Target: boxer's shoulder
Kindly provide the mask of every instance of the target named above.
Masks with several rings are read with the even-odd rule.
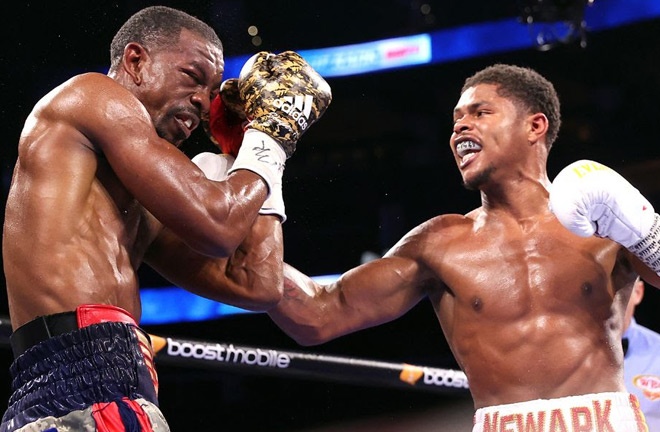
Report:
[[[435,246],[442,246],[442,243],[450,242],[468,237],[473,229],[475,221],[474,219],[465,215],[450,213],[436,216],[418,225],[409,232],[406,236],[410,239],[416,239],[430,244],[431,243]]]

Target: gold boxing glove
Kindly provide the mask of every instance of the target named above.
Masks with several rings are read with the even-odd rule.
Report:
[[[260,52],[251,57],[246,63],[239,74],[238,85],[241,99],[244,103],[245,113],[249,121],[247,128],[260,131],[271,137],[281,145],[288,159],[295,151],[297,142],[305,131],[323,115],[332,100],[331,88],[325,80],[298,54],[292,51],[287,51],[280,54]]]

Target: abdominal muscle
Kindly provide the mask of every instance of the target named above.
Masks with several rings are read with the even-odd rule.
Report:
[[[452,320],[453,324],[445,333],[450,335],[449,342],[456,358],[468,377],[469,385],[476,408],[533,400],[610,391],[623,391],[621,360],[611,342],[621,336],[606,334],[605,325],[587,318],[588,312],[577,306],[561,313],[557,311],[530,311],[516,316],[513,305],[508,305],[512,313],[496,313],[497,317],[477,316],[473,312],[454,310],[455,313],[473,315]]]

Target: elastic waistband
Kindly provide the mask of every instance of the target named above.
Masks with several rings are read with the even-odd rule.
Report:
[[[137,326],[137,323],[130,313],[119,307],[108,305],[96,305],[91,304],[78,306],[76,310],[38,317],[16,329],[10,336],[10,342],[15,359],[31,347],[47,339],[95,324],[106,322],[121,322]]]
[[[529,430],[536,430],[540,431],[555,430],[552,426],[562,424],[570,430],[622,430],[634,432],[648,432],[645,420],[635,396],[631,394],[620,392],[607,392],[550,399],[542,399],[524,402],[494,406],[478,409],[475,414],[473,432],[492,431],[504,431],[521,432]],[[588,425],[598,425],[598,429],[593,429]]]

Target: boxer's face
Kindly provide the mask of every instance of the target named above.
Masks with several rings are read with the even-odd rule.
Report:
[[[208,113],[212,93],[218,92],[224,68],[223,53],[201,36],[183,29],[179,42],[175,45],[148,53],[141,72],[143,87],[140,91],[140,99],[147,109],[160,136],[178,146],[185,140],[200,123],[200,118]]]
[[[479,84],[466,90],[461,96],[454,110],[454,123],[453,132],[450,139],[450,146],[466,187],[470,189],[478,189],[487,182],[491,181],[494,175],[498,170],[506,168],[507,161],[517,157],[517,146],[521,141],[523,127],[521,119],[515,105],[512,101],[497,94],[497,86],[492,84]]]

